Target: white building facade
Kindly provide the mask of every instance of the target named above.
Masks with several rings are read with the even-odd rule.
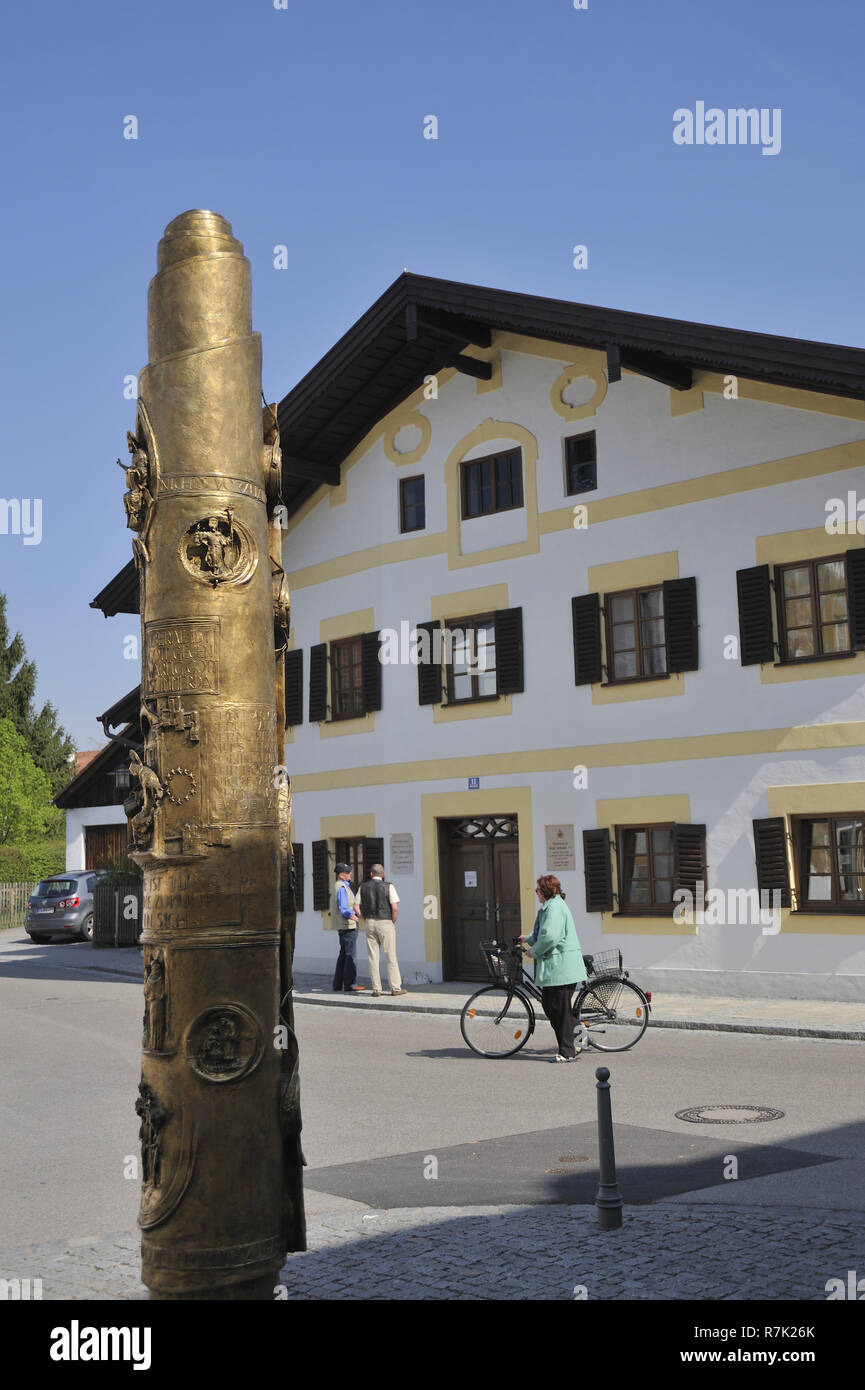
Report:
[[[536,877],[555,872],[572,908],[584,951],[619,946],[630,969],[648,986],[760,996],[865,998],[865,604],[857,496],[865,497],[865,408],[861,395],[810,386],[790,340],[777,340],[779,369],[742,370],[751,336],[715,329],[714,356],[689,346],[688,325],[669,325],[669,359],[509,329],[492,329],[376,420],[341,462],[339,483],[318,486],[289,518],[282,557],[292,596],[287,764],[303,882],[294,961],[297,971],[331,971],[337,951],[330,916],[335,861],[347,857],[357,878],[379,855],[401,898],[397,945],[405,983],[483,976],[479,940],[532,929]],[[457,631],[449,660],[416,664],[418,627]],[[476,670],[468,669],[459,633],[475,632]]]

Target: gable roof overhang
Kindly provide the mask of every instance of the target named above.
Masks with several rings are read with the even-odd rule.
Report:
[[[120,736],[112,731],[122,725],[137,725],[141,709],[141,688],[140,683],[98,717],[106,737],[111,740],[115,739],[119,741]],[[136,742],[134,747],[140,746]]]
[[[89,805],[87,794],[89,787],[105,773],[129,762],[130,747],[141,751],[140,728],[136,722],[129,722],[121,731],[120,737],[108,743],[53,799],[55,805],[62,809],[71,809]]]
[[[130,560],[109,582],[90,603],[91,608],[102,610],[105,617],[112,617],[120,613],[136,615],[139,611],[139,578],[134,560]]]
[[[278,404],[278,419],[283,457],[283,500],[290,517],[322,486],[339,484],[341,463],[383,417],[447,365],[478,378],[490,375],[490,365],[465,354],[468,346],[489,347],[494,330],[605,352],[611,381],[617,380],[622,369],[640,373],[681,391],[689,388],[695,368],[783,386],[862,400],[865,396],[865,350],[647,315],[403,273]],[[138,576],[131,561],[91,603],[107,615],[138,612]]]

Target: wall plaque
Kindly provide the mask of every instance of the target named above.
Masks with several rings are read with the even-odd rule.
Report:
[[[545,829],[546,851],[546,867],[549,872],[576,870],[574,825],[546,825]]]
[[[395,876],[400,874],[407,875],[414,875],[414,858],[413,835],[409,833],[399,833],[390,835],[389,846],[389,857],[388,866],[389,872]]]

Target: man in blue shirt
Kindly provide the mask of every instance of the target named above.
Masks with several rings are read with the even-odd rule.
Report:
[[[350,865],[338,862],[335,867],[336,877],[335,889],[336,903],[334,911],[340,923],[339,930],[340,948],[333,981],[333,992],[365,992],[364,987],[357,985],[356,952],[358,914],[355,897],[350,885]]]

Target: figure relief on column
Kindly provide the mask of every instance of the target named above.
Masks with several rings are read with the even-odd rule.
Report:
[[[161,1224],[176,1210],[188,1188],[196,1165],[198,1142],[196,1129],[186,1118],[172,1113],[160,1099],[151,1085],[143,1078],[139,1085],[139,1096],[135,1104],[135,1110],[140,1119],[139,1137],[141,1145],[142,1171],[142,1190],[138,1222],[143,1229],[151,1229]],[[171,1124],[181,1127],[171,1147],[166,1143],[166,1132]]]
[[[236,517],[233,508],[229,506],[195,522],[186,529],[180,543],[180,558],[186,570],[199,580],[216,587],[222,584],[240,585],[247,582],[254,572],[257,564],[256,547],[251,533]]]
[[[128,819],[132,842],[136,850],[150,849],[154,841],[154,824],[161,807],[165,791],[157,773],[133,750],[130,755],[129,773],[138,783],[138,787],[133,787],[123,804]]]
[[[144,947],[144,998],[143,1037],[142,1046],[145,1051],[158,1054],[166,1051],[168,1000],[167,971],[164,949],[157,947]]]
[[[136,432],[127,431],[127,447],[131,457],[128,466],[118,459],[117,463],[124,471],[127,487],[123,500],[128,528],[138,532],[138,538],[133,541],[133,551],[137,567],[141,570],[150,558],[147,543],[158,485],[158,460],[153,432],[145,404],[140,399],[137,406]]]

